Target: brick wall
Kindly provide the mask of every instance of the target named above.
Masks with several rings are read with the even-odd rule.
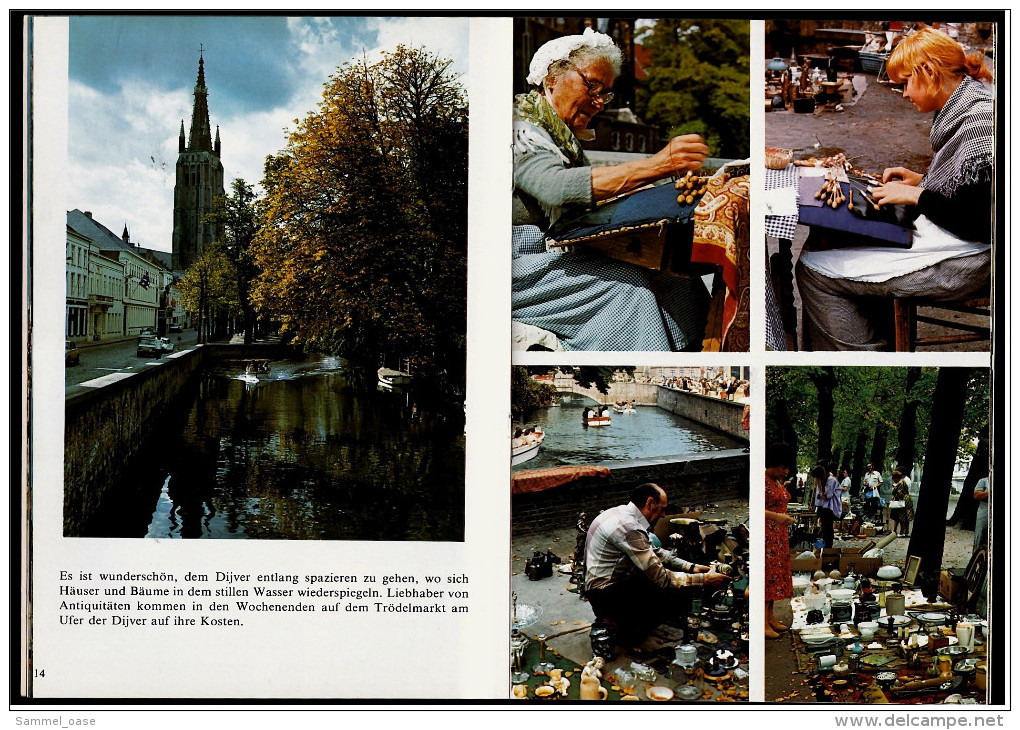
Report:
[[[512,499],[512,528],[514,536],[543,533],[568,528],[576,523],[578,512],[585,511],[589,520],[604,509],[625,503],[632,489],[643,482],[654,482],[666,490],[671,504],[679,507],[701,505],[725,499],[749,499],[749,454],[741,450],[725,450],[658,459],[633,460],[622,466],[614,465],[607,477],[586,478],[543,492],[514,495]]]

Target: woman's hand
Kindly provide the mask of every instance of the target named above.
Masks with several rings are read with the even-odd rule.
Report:
[[[908,185],[916,186],[920,185],[923,175],[903,167],[893,167],[884,169],[882,177],[883,184],[891,182],[901,182]]]
[[[593,200],[600,201],[627,192],[677,173],[700,169],[709,152],[700,135],[693,134],[674,137],[662,150],[652,156],[615,165],[590,168]]]
[[[663,176],[699,170],[708,156],[709,150],[700,135],[694,134],[674,136],[667,145],[658,153],[652,157],[657,166],[664,172]]]
[[[920,196],[924,189],[915,185],[893,181],[877,187],[870,187],[869,191],[878,206],[896,204],[917,205]]]

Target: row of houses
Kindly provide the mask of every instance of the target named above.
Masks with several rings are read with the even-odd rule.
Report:
[[[92,212],[76,210],[67,212],[66,275],[66,338],[78,343],[136,336],[143,330],[152,329],[161,334],[181,330],[190,326],[188,315],[181,305],[176,286],[177,277],[171,268],[172,253],[144,248],[131,241],[127,225],[119,237],[92,217]]]

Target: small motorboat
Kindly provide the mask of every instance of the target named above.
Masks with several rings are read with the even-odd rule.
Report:
[[[611,417],[607,414],[602,415],[590,416],[584,421],[584,424],[590,427],[598,427],[611,425]]]
[[[633,402],[631,403],[617,403],[613,405],[613,408],[616,413],[625,414],[636,414],[636,410],[633,406]]]
[[[377,372],[379,385],[385,388],[390,389],[396,386],[408,385],[412,381],[412,376],[407,372],[381,367]]]
[[[511,436],[511,467],[527,461],[537,456],[540,447],[545,437],[544,432],[536,428],[527,433],[515,434]]]

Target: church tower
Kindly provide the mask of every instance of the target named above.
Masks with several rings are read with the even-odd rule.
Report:
[[[183,271],[215,240],[222,237],[220,227],[202,221],[203,216],[213,211],[214,197],[224,195],[223,168],[220,160],[221,146],[218,126],[213,139],[210,125],[203,57],[200,51],[197,79],[194,92],[194,104],[189,137],[186,144],[183,119],[181,123],[179,135],[179,155],[176,167],[176,180],[174,192],[174,222],[172,248],[172,267],[174,271]]]

